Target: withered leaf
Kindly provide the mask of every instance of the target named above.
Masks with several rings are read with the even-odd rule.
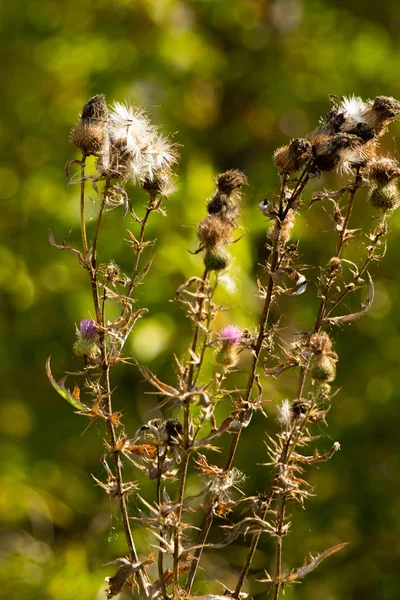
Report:
[[[340,550],[345,547],[349,543],[345,542],[347,543],[342,543],[328,549],[323,552],[316,557],[315,558],[311,556],[311,560],[310,563],[305,562],[303,566],[295,571],[293,571],[282,578],[282,583],[289,583],[297,580],[304,577],[314,570],[322,561]]]
[[[367,313],[371,306],[374,298],[374,286],[373,281],[369,273],[367,272],[368,277],[369,281],[369,292],[364,305],[363,306],[360,311],[346,315],[339,316],[335,317],[328,317],[324,319],[322,325],[340,325],[353,322],[361,317]]]

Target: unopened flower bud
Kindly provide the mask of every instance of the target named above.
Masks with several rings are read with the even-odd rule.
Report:
[[[399,191],[394,183],[391,183],[387,185],[377,185],[372,187],[370,192],[369,199],[370,202],[373,207],[385,211],[393,210],[397,208],[400,202],[400,198]]]
[[[208,271],[220,271],[225,269],[229,266],[230,260],[230,256],[228,252],[222,247],[219,246],[212,249],[207,250],[204,256],[204,265]]]
[[[312,370],[312,376],[314,380],[321,382],[330,382],[334,380],[336,376],[336,360],[332,357],[321,354],[316,356],[314,364]]]

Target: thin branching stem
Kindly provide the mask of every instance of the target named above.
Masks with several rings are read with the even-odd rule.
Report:
[[[280,226],[278,233],[274,240],[269,267],[269,280],[262,314],[260,320],[258,337],[253,352],[248,380],[244,397],[244,402],[249,401],[254,384],[257,367],[265,338],[267,325],[275,286],[274,274],[279,264],[280,258],[281,236],[282,224],[289,211],[301,194],[308,180],[307,167],[303,171],[289,200],[284,208],[284,202],[287,176],[282,179],[279,204],[279,215],[276,221]],[[210,505],[204,518],[198,543],[199,547],[195,550],[185,587],[186,592],[190,592],[202,552],[202,547],[207,538],[214,518],[212,506]],[[238,597],[252,560],[259,538],[259,534],[254,534],[244,566],[241,573],[238,586],[235,591],[235,597]],[[240,429],[233,437],[224,466],[225,472],[231,468],[241,435]]]
[[[143,246],[145,231],[149,216],[153,211],[157,211],[161,204],[162,199],[157,197],[153,195],[150,195],[148,206],[146,208],[146,212],[144,216],[140,221],[141,225],[139,237],[138,244],[136,251],[135,259],[131,275],[130,283],[128,289],[127,296],[130,297],[135,286],[141,255],[143,250]]]
[[[86,230],[85,213],[85,171],[86,155],[83,153],[81,162],[80,185],[80,212],[81,230],[82,244],[85,257],[88,253],[88,247]]]
[[[166,458],[167,448],[165,448],[162,454],[158,446],[157,453],[157,484],[156,499],[158,508],[160,509],[162,503],[161,492],[161,483],[162,471],[165,458]],[[165,544],[160,540],[160,548],[158,553],[158,557],[157,561],[159,578],[161,586],[162,593],[164,600],[168,600],[169,598],[167,592],[165,580],[164,575],[164,563],[163,565],[164,554],[163,549],[165,548]],[[164,538],[165,533],[163,524],[160,523],[160,537]],[[160,519],[163,518],[160,510]]]
[[[97,321],[100,326],[99,341],[101,355],[102,377],[103,397],[106,410],[106,420],[108,433],[114,461],[117,491],[122,518],[125,536],[131,557],[132,562],[139,562],[138,556],[130,527],[122,476],[122,465],[120,453],[116,448],[117,437],[114,425],[112,421],[113,410],[112,409],[112,396],[110,384],[110,366],[108,361],[105,332],[105,295],[103,298],[103,306],[100,310],[99,295],[99,287],[97,277],[97,243],[101,224],[105,206],[105,198],[108,187],[106,183],[98,216],[92,246],[92,263],[90,272],[92,292]],[[147,588],[148,582],[146,574],[140,570],[138,574],[140,589],[145,598],[148,598]]]

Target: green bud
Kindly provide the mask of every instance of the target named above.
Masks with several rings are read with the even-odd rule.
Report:
[[[313,379],[322,382],[330,382],[334,380],[336,376],[336,361],[332,358],[321,354],[316,357],[312,370],[312,375]]]
[[[94,359],[99,355],[100,351],[98,345],[91,339],[84,338],[82,337],[78,337],[73,346],[73,350],[75,355],[79,357],[83,357],[85,356]]]
[[[206,251],[204,258],[204,264],[208,271],[219,271],[227,268],[230,262],[230,256],[228,252],[223,248],[217,247]]]
[[[394,210],[399,204],[400,199],[399,196],[399,192],[396,185],[393,182],[387,185],[383,185],[373,186],[370,193],[369,198],[371,205],[375,208],[380,209],[384,211],[390,210]]]

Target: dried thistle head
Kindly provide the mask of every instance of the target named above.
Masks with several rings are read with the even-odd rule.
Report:
[[[202,247],[209,249],[219,245],[226,245],[232,240],[232,229],[231,225],[214,214],[209,214],[199,223],[197,235]]]
[[[109,143],[103,146],[101,154],[97,162],[96,168],[104,178],[124,181],[131,179],[133,183],[141,185],[146,191],[167,195],[170,191],[170,177],[171,170],[178,160],[178,153],[175,145],[154,126],[150,122],[143,110],[117,102],[113,105],[108,122]]]
[[[310,336],[309,341],[309,345],[311,349],[314,354],[328,354],[331,350],[332,346],[332,342],[329,336],[325,331],[320,333],[314,333]]]
[[[236,220],[239,215],[239,208],[238,203],[241,197],[241,188],[247,184],[247,177],[239,170],[229,170],[217,176],[216,180],[217,184],[217,188],[214,194],[207,204],[207,210],[208,214],[217,216],[222,220],[234,227],[236,224]]]
[[[83,107],[79,122],[75,125],[71,132],[70,137],[71,141],[76,147],[80,149],[85,156],[96,155],[100,152],[105,144],[107,134],[106,125],[109,114],[104,95],[100,94],[90,99]]]
[[[244,186],[248,184],[247,178],[243,172],[237,169],[233,169],[225,172],[217,176],[216,181],[218,190],[222,193],[231,196],[237,194],[240,189]]]
[[[275,151],[273,157],[276,168],[281,175],[288,174],[300,170],[312,156],[312,146],[309,140],[305,138],[296,138],[289,143],[291,144],[283,146]]]
[[[394,160],[390,158],[386,157],[379,157],[374,160],[369,162],[368,167],[368,175],[369,179],[374,181],[377,185],[385,185],[397,179],[400,175],[400,171],[399,164]]]

